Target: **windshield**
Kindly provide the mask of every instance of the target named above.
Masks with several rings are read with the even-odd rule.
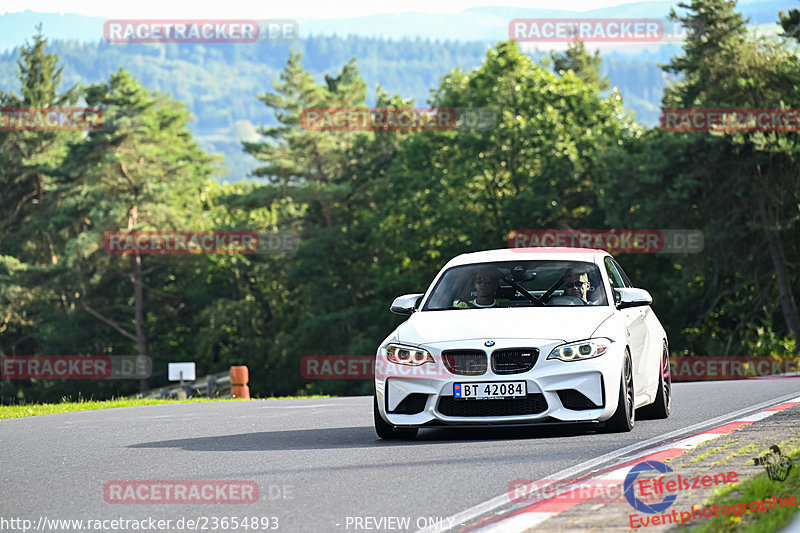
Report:
[[[476,309],[541,306],[548,307],[608,305],[600,271],[593,263],[577,261],[516,261],[473,264],[454,267],[446,271],[440,279],[422,310]]]

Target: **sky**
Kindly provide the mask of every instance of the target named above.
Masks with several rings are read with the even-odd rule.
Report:
[[[281,0],[225,0],[221,2],[204,2],[180,0],[137,0],[133,2],[115,2],[92,0],[0,0],[0,14],[27,10],[43,13],[70,13],[91,16],[122,18],[127,17],[150,18],[185,17],[189,8],[192,18],[232,18],[236,17],[267,18],[320,18],[329,19],[355,17],[383,13],[415,12],[444,13],[458,13],[469,7],[494,6],[555,9],[567,9],[581,11],[630,3],[635,0],[565,0],[558,2],[551,0],[396,0],[392,1],[366,0]]]

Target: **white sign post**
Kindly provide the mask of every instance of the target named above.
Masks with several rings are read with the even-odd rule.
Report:
[[[178,399],[181,400],[186,399],[187,395],[183,387],[184,383],[184,380],[191,381],[196,381],[196,366],[194,362],[177,362],[175,363],[168,363],[168,377],[169,381],[180,381],[180,387],[178,393]]]

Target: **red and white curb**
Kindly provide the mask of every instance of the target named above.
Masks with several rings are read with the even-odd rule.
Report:
[[[612,467],[601,475],[590,479],[595,480],[618,480],[622,482],[633,467],[640,462],[652,460],[662,462],[667,459],[674,459],[703,443],[731,433],[740,428],[800,404],[800,395],[788,401],[742,417],[692,436],[638,453],[619,465]],[[475,531],[479,533],[504,533],[527,530],[540,524],[546,520],[560,514],[585,501],[592,499],[591,495],[581,494],[578,488],[571,490],[560,488],[559,495],[518,510],[511,515]]]

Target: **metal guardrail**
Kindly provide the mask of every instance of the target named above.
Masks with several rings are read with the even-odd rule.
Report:
[[[229,371],[207,375],[204,379],[197,381],[184,383],[183,390],[189,398],[195,397],[218,398],[231,398],[231,387]],[[151,389],[143,393],[138,393],[132,397],[163,399],[175,399],[179,397],[179,392],[182,388],[179,384],[171,384],[166,387],[160,387]]]

